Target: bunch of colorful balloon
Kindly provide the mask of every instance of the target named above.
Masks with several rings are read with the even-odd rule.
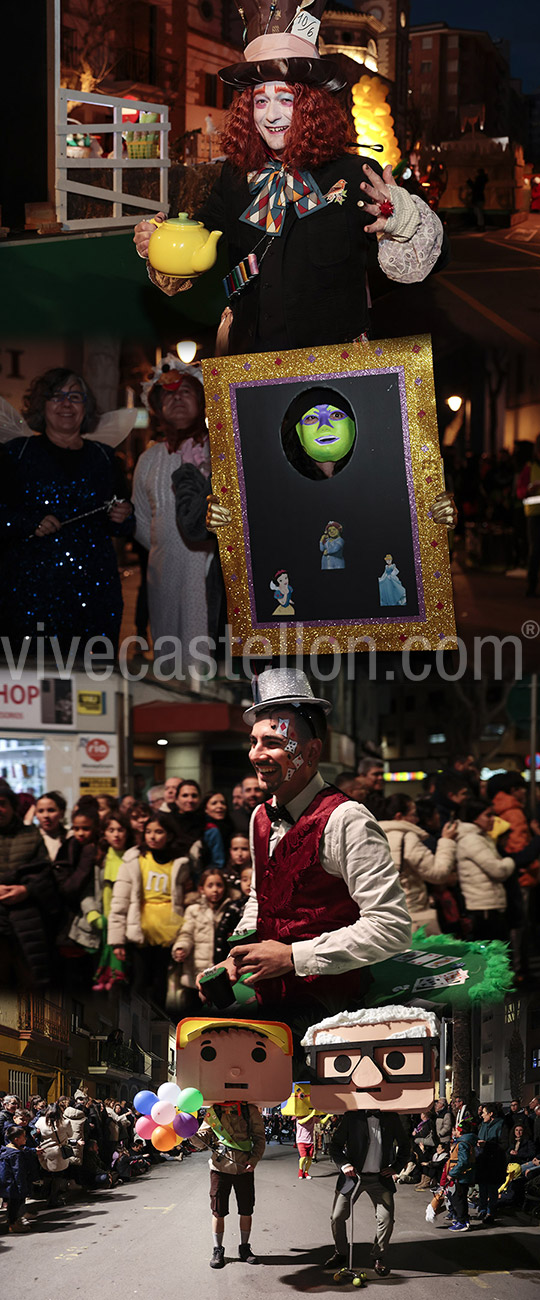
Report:
[[[185,1139],[195,1134],[199,1126],[197,1112],[203,1104],[203,1097],[198,1089],[188,1087],[181,1090],[173,1081],[160,1085],[156,1094],[150,1091],[141,1091],[135,1096],[133,1104],[140,1116],[136,1121],[135,1130],[140,1138],[151,1141],[152,1145],[160,1152],[167,1152],[172,1150]]]

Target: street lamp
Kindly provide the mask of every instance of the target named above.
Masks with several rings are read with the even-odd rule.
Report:
[[[449,407],[452,412],[457,413],[461,409],[463,402],[463,398],[458,395],[452,395],[446,399],[446,403]]]
[[[197,343],[192,340],[183,340],[177,343],[176,348],[180,360],[186,364],[190,364],[194,360],[197,350]]]

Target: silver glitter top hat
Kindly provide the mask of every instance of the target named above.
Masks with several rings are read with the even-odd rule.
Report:
[[[264,670],[258,677],[254,677],[252,682],[254,698],[254,704],[243,713],[243,720],[250,724],[260,713],[265,712],[275,706],[297,707],[302,706],[320,708],[325,714],[329,714],[332,706],[328,700],[315,697],[307,676],[303,671],[292,668],[270,668]]]

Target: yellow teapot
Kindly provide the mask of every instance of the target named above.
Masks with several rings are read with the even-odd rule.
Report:
[[[159,223],[152,219],[156,227],[150,238],[148,250],[149,261],[155,270],[173,276],[192,279],[209,269],[215,264],[217,256],[217,243],[222,233],[221,231],[208,232],[200,222],[190,219],[187,213],[181,212],[178,216]]]

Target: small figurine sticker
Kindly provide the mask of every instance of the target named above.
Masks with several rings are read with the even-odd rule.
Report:
[[[335,521],[329,521],[320,540],[321,570],[345,569],[345,561],[343,555],[344,548],[343,529],[342,525]]]
[[[406,590],[398,577],[399,570],[393,562],[393,556],[389,554],[385,556],[385,567],[383,573],[379,579],[380,599],[380,606],[386,606],[405,605],[407,600]]]
[[[273,616],[295,616],[295,611],[292,601],[292,597],[293,589],[290,583],[287,570],[279,570],[274,574],[274,578],[270,583],[270,589],[275,593],[275,597],[278,603],[276,607],[273,611]]]

